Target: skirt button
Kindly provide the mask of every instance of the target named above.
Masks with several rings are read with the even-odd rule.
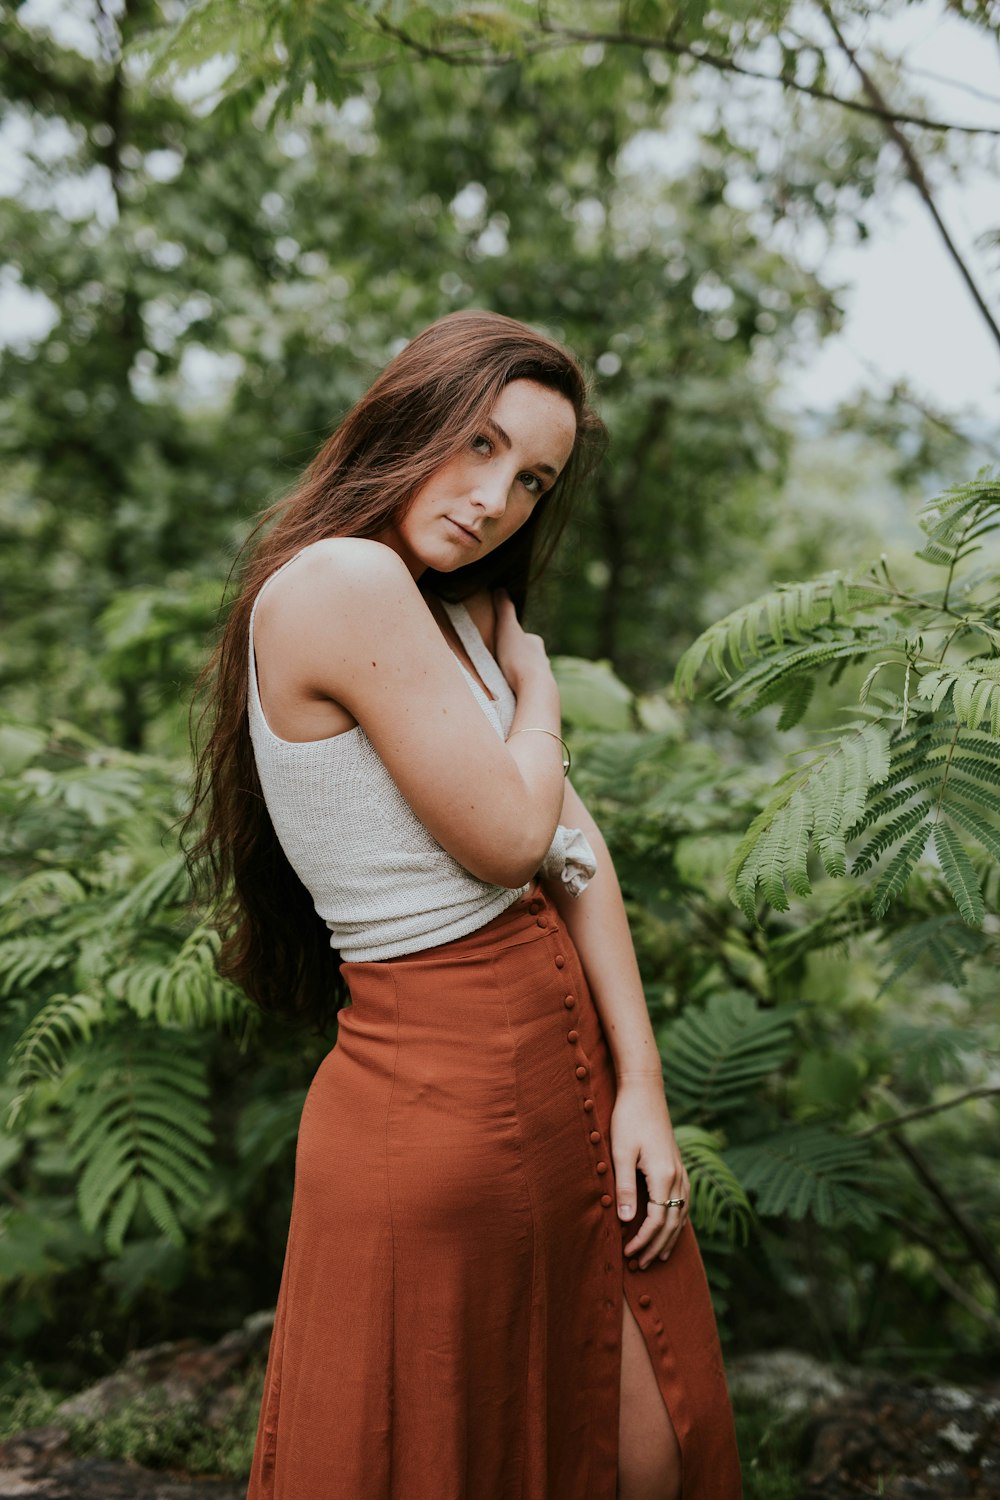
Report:
[[[582,1065],[578,1065],[575,1070],[576,1075],[579,1079],[583,1079],[587,1076],[588,1070],[586,1066]]]
[[[585,1111],[590,1112],[594,1109],[594,1102],[592,1098],[585,1098],[583,1102],[583,1107]]]
[[[549,926],[546,918],[540,916],[537,920],[536,925],[541,929],[545,929]]]
[[[607,1173],[607,1163],[604,1161],[599,1161],[596,1165],[596,1172],[600,1175]]]
[[[577,1030],[571,1029],[567,1034],[567,1038],[569,1042],[574,1043],[579,1039],[579,1034]]]
[[[590,1132],[589,1140],[594,1144],[599,1143],[601,1138],[599,1132],[594,1130]]]
[[[642,1293],[638,1299],[640,1306],[645,1307],[649,1306],[651,1302],[651,1297],[646,1293]]]
[[[606,1208],[611,1206],[613,1200],[609,1194],[603,1194],[600,1200],[601,1204]]]
[[[569,1009],[573,1008],[575,1004],[575,998],[571,995],[565,995],[563,1003],[565,1008]]]
[[[627,1261],[628,1270],[635,1271],[638,1267],[639,1263],[638,1259],[633,1257]]]
[[[559,969],[563,968],[565,964],[565,957],[561,954],[557,954],[554,959],[555,966]]]

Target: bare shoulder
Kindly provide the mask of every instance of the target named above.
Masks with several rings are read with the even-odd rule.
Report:
[[[326,589],[334,579],[340,586],[360,588],[395,589],[408,582],[410,593],[417,593],[416,587],[404,562],[392,548],[374,539],[358,537],[326,537],[311,543],[295,557],[282,575],[295,588]]]
[[[272,622],[280,621],[297,630],[323,619],[335,619],[346,612],[356,616],[359,609],[366,609],[370,621],[398,605],[419,601],[419,592],[404,562],[391,548],[373,539],[350,537],[328,537],[313,542],[290,561],[289,565],[272,577],[261,597],[259,613]]]
[[[463,600],[464,605],[483,638],[484,642],[491,654],[495,654],[496,618],[493,596],[491,590],[483,589]]]

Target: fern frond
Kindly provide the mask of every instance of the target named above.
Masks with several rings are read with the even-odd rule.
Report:
[[[944,809],[949,816],[976,839],[998,864],[1000,864],[1000,830],[980,817],[977,812],[958,802],[952,794],[943,804]],[[990,799],[982,793],[982,801],[995,811],[997,799]],[[957,789],[966,795],[971,795],[970,790],[963,786]]]
[[[948,912],[913,922],[892,933],[888,940],[886,961],[893,965],[880,985],[875,998],[880,997],[918,963],[924,964],[959,989],[964,984],[964,963],[982,952],[988,939],[981,929],[971,929],[963,923],[955,912]]]
[[[882,875],[873,892],[871,909],[874,916],[881,919],[891,901],[900,893],[913,871],[931,834],[931,822],[926,822],[917,827],[900,847]]]
[[[689,1176],[691,1187],[690,1216],[699,1233],[714,1234],[721,1228],[731,1243],[747,1243],[754,1215],[746,1192],[720,1153],[720,1137],[716,1134],[690,1124],[678,1126],[675,1133],[677,1144]]]
[[[758,1212],[765,1216],[787,1215],[795,1220],[810,1215],[823,1227],[852,1223],[868,1228],[875,1226],[882,1210],[877,1193],[885,1175],[872,1159],[871,1150],[863,1140],[838,1135],[817,1124],[789,1128],[751,1143],[726,1149],[722,1154],[746,1189],[755,1196]]]
[[[136,963],[112,977],[111,986],[141,1019],[155,1018],[159,1025],[193,1027],[230,1025],[248,1007],[245,998],[236,987],[220,977],[214,964],[221,940],[214,930],[202,923],[190,933],[177,953],[165,964],[149,961]]]
[[[29,986],[44,973],[56,973],[70,962],[71,956],[68,945],[63,945],[51,934],[7,938],[0,942],[0,995],[8,996]]]
[[[782,703],[782,710],[777,723],[777,727],[781,732],[792,728],[802,720],[813,698],[817,679],[807,675],[796,675],[776,685],[773,701]],[[764,706],[762,699],[763,695],[758,695],[758,706]]]
[[[920,824],[932,816],[932,803],[925,800],[919,800],[883,826],[852,860],[851,875],[858,876],[865,873],[888,848],[897,843]],[[914,793],[908,788],[903,790],[902,796],[907,799]]]
[[[306,1090],[294,1089],[274,1095],[265,1095],[249,1102],[240,1115],[235,1138],[236,1149],[241,1160],[269,1167],[291,1144],[297,1136]]]
[[[892,774],[877,788],[872,789],[865,813],[851,831],[852,837],[857,838],[874,824],[895,812],[914,796],[929,786],[940,788],[942,781],[941,768],[935,764],[918,774],[914,771],[909,772],[906,777],[897,777]]]
[[[731,896],[751,921],[755,920],[758,884],[772,906],[787,910],[786,881],[800,897],[811,891],[805,867],[809,846],[814,840],[826,871],[834,877],[846,872],[845,837],[863,817],[866,796],[873,779],[887,775],[889,764],[889,734],[884,724],[854,723],[845,727],[855,731],[834,743],[803,770],[788,771],[780,778],[775,796],[755,818],[729,859],[726,874]]]
[[[137,1206],[139,1193],[139,1180],[133,1176],[128,1178],[108,1219],[106,1231],[106,1245],[111,1255],[119,1255],[123,1249],[124,1235]]]
[[[26,919],[47,919],[54,912],[84,900],[87,894],[83,885],[70,871],[56,868],[43,868],[34,870],[0,894],[0,906],[2,913],[0,929],[9,931],[23,924]]]
[[[995,659],[992,663],[981,660],[977,663],[966,662],[959,666],[941,666],[921,674],[916,691],[918,698],[929,701],[935,713],[945,705],[950,697],[951,709],[957,721],[971,730],[976,730],[984,720],[988,720],[990,732],[993,736],[1000,736],[1000,680],[995,669],[1000,670],[1000,659]]]
[[[105,1220],[105,1236],[109,1251],[121,1246],[128,1226],[140,1203],[145,1205],[158,1227],[176,1243],[184,1242],[178,1209],[197,1212],[207,1196],[212,1160],[202,1147],[212,1141],[207,1103],[208,1089],[204,1059],[195,1051],[196,1041],[176,1033],[167,1041],[161,1033],[139,1036],[121,1029],[107,1035],[79,1057],[72,1101],[73,1113],[68,1133],[70,1160],[79,1174],[77,1192],[81,1222],[91,1230]]]
[[[728,662],[740,673],[746,670],[747,658],[754,660],[773,647],[782,650],[789,641],[801,642],[805,633],[855,610],[885,603],[885,591],[847,578],[841,572],[834,570],[816,579],[798,583],[780,585],[750,603],[739,607],[701,633],[682,655],[675,671],[674,688],[679,697],[691,697],[696,677],[706,661],[710,660],[722,677],[732,677]]]
[[[875,632],[865,636],[856,634],[845,640],[821,640],[779,651],[770,651],[763,660],[744,670],[727,686],[717,687],[712,696],[719,703],[732,698],[739,718],[746,719],[766,704],[779,698],[786,684],[805,672],[815,679],[820,669],[831,665],[835,670],[876,651],[893,651],[903,654],[910,643],[896,633]]]
[[[742,1106],[763,1079],[781,1067],[790,1054],[792,1043],[791,1016],[795,1013],[789,1008],[762,1009],[744,992],[734,991],[714,994],[702,1010],[689,1005],[678,1018],[663,1029],[664,1070],[668,1097],[678,1112],[711,1117]]]
[[[917,1088],[934,1090],[943,1083],[966,1081],[969,1056],[981,1056],[988,1048],[988,1042],[981,1029],[964,1024],[949,1026],[936,1020],[932,1025],[906,1020],[897,1020],[890,1025],[887,1041],[890,1053],[898,1062],[898,1080],[907,1091]],[[962,936],[973,939],[977,936],[951,915],[950,919],[960,927]]]
[[[35,766],[23,773],[22,782],[42,801],[61,805],[68,811],[78,814],[96,829],[127,818],[143,800],[144,778],[137,766],[89,764],[56,773]]]
[[[939,820],[934,827],[934,845],[946,883],[964,920],[971,925],[980,926],[985,915],[982,891],[973,866],[968,854],[954,830],[945,821]]]
[[[107,1015],[103,1004],[91,995],[79,993],[70,996],[56,995],[38,1012],[15,1043],[10,1056],[13,1080],[18,1087],[30,1086],[44,1079],[54,1079],[64,1071],[69,1053],[82,1041],[89,1041],[95,1032],[107,1022]]]
[[[140,1190],[144,1201],[155,1223],[172,1243],[180,1248],[184,1242],[184,1234],[177,1217],[164,1191],[153,1178],[143,1177],[140,1181]]]
[[[972,734],[960,731],[953,736],[954,745],[953,759],[962,759],[967,756],[976,759],[997,762],[996,778],[1000,778],[1000,740],[982,731]]]
[[[108,922],[115,925],[137,925],[151,921],[156,913],[183,900],[188,890],[188,881],[183,853],[177,853],[154,868],[144,877],[113,906],[108,914]]]
[[[995,517],[1000,509],[1000,482],[984,468],[980,470],[974,480],[953,486],[920,509],[917,519],[928,540],[918,555],[933,563],[950,566],[961,557],[972,532]]]

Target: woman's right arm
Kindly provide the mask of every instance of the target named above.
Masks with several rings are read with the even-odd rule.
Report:
[[[542,864],[558,823],[564,791],[560,745],[548,734],[513,735],[518,728],[536,727],[560,733],[559,696],[540,638],[523,632],[507,599],[498,608],[497,654],[518,701],[509,743],[502,741],[470,690],[459,665],[402,559],[383,543],[361,538],[329,538],[311,545],[269,588],[268,642],[303,694],[327,697],[344,706],[361,725],[415,815],[450,854],[478,878],[510,888],[525,884]]]

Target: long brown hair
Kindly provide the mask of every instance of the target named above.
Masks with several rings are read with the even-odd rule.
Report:
[[[605,429],[590,407],[586,379],[574,358],[556,342],[510,318],[484,311],[462,311],[444,316],[418,334],[385,368],[320,450],[291,493],[262,513],[240,552],[253,546],[213,654],[197,679],[191,715],[201,695],[206,700],[191,735],[195,764],[192,804],[181,825],[187,863],[196,897],[207,904],[222,942],[216,965],[262,1009],[323,1029],[347,997],[328,930],[279,844],[262,795],[248,725],[248,634],[251,609],[261,585],[286,561],[311,542],[332,535],[372,537],[398,521],[422,483],[475,436],[507,383],[524,377],[564,394],[576,413],[576,441],[564,470],[521,528],[487,556],[452,573],[424,572],[419,587],[456,601],[482,588],[506,587],[520,614],[530,584],[550,557],[579,484],[604,451]],[[206,715],[212,727],[202,749],[197,743]]]

